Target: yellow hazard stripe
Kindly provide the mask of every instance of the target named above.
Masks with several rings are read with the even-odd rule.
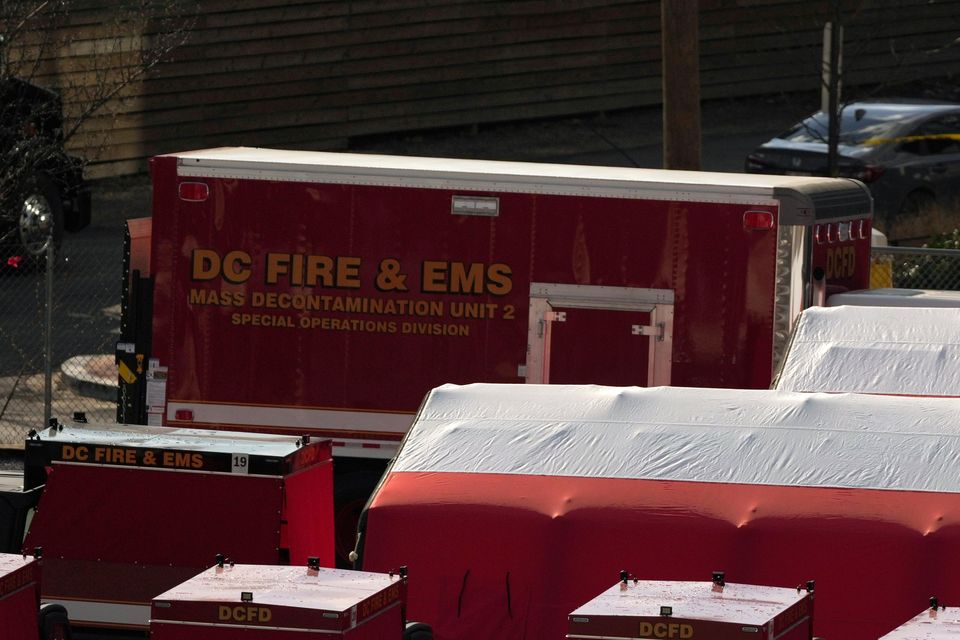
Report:
[[[130,384],[134,384],[138,378],[125,362],[121,361],[119,364],[119,374],[121,378],[125,383]]]

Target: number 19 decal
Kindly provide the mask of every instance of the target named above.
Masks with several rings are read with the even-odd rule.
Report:
[[[248,455],[235,453],[232,456],[231,473],[246,474],[249,472]]]

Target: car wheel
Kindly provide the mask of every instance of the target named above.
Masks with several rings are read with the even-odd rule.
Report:
[[[364,507],[373,490],[379,481],[382,474],[372,471],[355,471],[338,478],[335,484],[334,504],[335,550],[336,564],[338,568],[353,568],[350,553],[354,548],[356,540],[357,526]]]
[[[24,253],[25,257],[38,264],[42,263],[46,251],[48,240],[52,240],[55,251],[59,249],[62,241],[64,220],[63,205],[57,188],[49,178],[42,174],[36,174],[25,183],[16,202],[18,234],[20,248]]]

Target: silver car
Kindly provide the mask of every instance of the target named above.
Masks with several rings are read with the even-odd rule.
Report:
[[[960,104],[941,102],[913,102],[888,100],[850,103],[841,110],[838,167],[840,176],[856,178],[866,184],[874,197],[875,217],[881,222],[891,222],[900,215],[926,211],[936,207],[960,209]],[[811,175],[827,175],[827,136],[828,118],[824,112],[818,112],[795,125],[786,132],[755,149],[746,159],[746,171],[753,173]]]

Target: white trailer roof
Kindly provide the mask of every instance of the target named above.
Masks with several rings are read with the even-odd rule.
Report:
[[[960,308],[884,307],[839,306],[829,308],[815,307],[804,310],[799,318],[781,370],[774,383],[775,388],[788,391],[850,392],[937,396],[960,396]]]
[[[746,204],[779,203],[781,224],[811,224],[816,221],[845,220],[872,215],[872,200],[865,185],[853,179],[665,170],[442,158],[434,158],[229,147],[168,154],[178,159],[178,175],[186,177],[202,177],[454,189],[469,191],[533,193],[706,202],[738,202]]]
[[[390,472],[509,474],[641,479],[798,486],[868,488],[960,493],[960,399],[899,397],[847,394],[808,394],[763,390],[700,389],[671,387],[652,388],[555,385],[509,385],[477,384],[464,386],[446,385],[429,392]]]

